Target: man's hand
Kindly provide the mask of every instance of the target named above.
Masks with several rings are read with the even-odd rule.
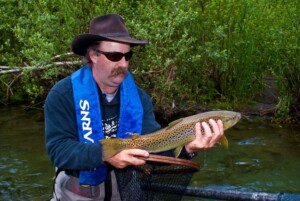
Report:
[[[196,139],[191,142],[185,145],[185,148],[188,153],[191,153],[213,147],[223,135],[224,133],[223,124],[221,120],[216,121],[211,119],[210,118],[209,123],[209,124],[205,122],[195,124],[195,131]],[[201,132],[201,131],[201,125],[202,127],[205,133]]]
[[[144,160],[137,157],[149,157],[149,153],[147,151],[139,149],[127,149],[122,151],[110,158],[105,161],[106,162],[117,168],[124,168],[128,166],[129,165],[143,165],[147,162]]]

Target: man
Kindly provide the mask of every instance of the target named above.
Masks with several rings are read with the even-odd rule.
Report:
[[[85,66],[59,82],[52,88],[47,97],[45,107],[46,146],[49,157],[52,162],[58,169],[55,181],[54,200],[120,200],[120,196],[113,168],[124,168],[131,165],[145,165],[145,161],[138,156],[149,157],[149,152],[139,149],[129,149],[122,151],[105,161],[102,160],[102,147],[98,141],[105,138],[129,138],[127,132],[146,134],[158,130],[160,126],[155,119],[151,99],[143,90],[136,86],[134,81],[128,70],[130,57],[134,53],[130,50],[132,46],[148,44],[146,40],[137,40],[130,36],[123,20],[119,15],[111,14],[95,17],[90,24],[89,33],[80,35],[73,40],[72,47],[73,52],[86,58],[87,62]],[[207,135],[201,135],[200,122],[196,126],[196,139],[185,146],[181,154],[182,157],[187,157],[193,153],[213,146],[223,134],[223,125],[221,121],[210,120],[209,124],[201,123]],[[171,154],[167,151],[166,156]]]

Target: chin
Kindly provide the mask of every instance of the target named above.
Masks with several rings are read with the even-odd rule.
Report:
[[[125,77],[120,75],[116,76],[118,77],[113,78],[113,83],[114,83],[118,85],[119,85],[124,81]]]

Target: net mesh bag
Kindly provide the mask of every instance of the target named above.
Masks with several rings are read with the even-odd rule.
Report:
[[[119,169],[115,170],[115,172],[118,184],[120,195],[123,201],[154,201],[173,200],[171,201],[181,200],[181,199],[185,192],[185,190],[191,179],[194,173],[199,170],[199,165],[191,160],[181,159],[176,158],[172,157],[161,156],[150,154],[150,158],[145,158],[147,161],[145,165],[139,166],[134,166],[128,167],[124,169]],[[172,186],[172,191],[168,190]],[[176,190],[173,186],[177,186]]]

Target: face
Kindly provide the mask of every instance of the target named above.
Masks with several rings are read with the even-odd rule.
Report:
[[[92,63],[92,68],[93,76],[97,83],[100,88],[107,93],[113,93],[117,90],[119,86],[126,77],[128,71],[129,61],[126,61],[125,57],[123,56],[120,61],[112,61],[108,59],[105,55],[101,53],[97,53],[94,51],[90,51],[89,55],[91,59]],[[130,51],[130,45],[121,43],[106,41],[102,41],[97,49],[103,52],[115,52],[126,53]]]

